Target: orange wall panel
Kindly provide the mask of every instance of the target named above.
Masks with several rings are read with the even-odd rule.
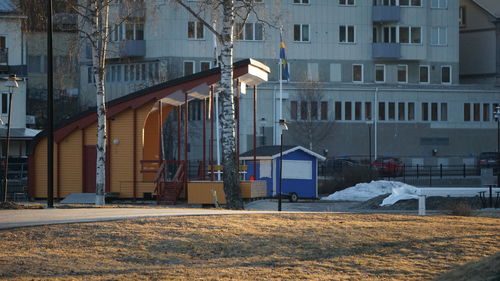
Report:
[[[61,181],[58,183],[60,195],[63,198],[72,193],[78,193],[82,192],[82,183],[83,179],[82,170],[82,130],[76,130],[59,143],[59,156],[58,158],[60,162],[56,165],[60,174],[57,178]]]

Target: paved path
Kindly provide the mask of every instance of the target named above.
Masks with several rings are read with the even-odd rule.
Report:
[[[107,221],[138,218],[157,217],[179,216],[220,215],[226,215],[276,213],[273,211],[240,211],[209,209],[177,208],[93,208],[71,209],[59,209],[34,209],[12,210],[0,210],[0,229],[6,229],[20,227],[53,224],[101,221]]]

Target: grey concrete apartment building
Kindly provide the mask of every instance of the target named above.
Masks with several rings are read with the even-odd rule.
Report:
[[[388,155],[400,157],[408,164],[473,164],[479,152],[496,150],[496,122],[493,118],[493,112],[500,99],[500,92],[493,82],[479,83],[463,75],[475,75],[474,61],[488,72],[498,69],[497,55],[499,47],[489,45],[491,40],[481,45],[489,52],[480,53],[481,58],[467,57],[472,48],[462,42],[463,26],[458,22],[465,5],[467,12],[466,22],[477,7],[476,1],[434,0],[281,0],[279,5],[274,1],[262,0],[257,9],[270,19],[281,18],[291,79],[283,82],[283,115],[292,124],[284,139],[287,144],[299,144],[330,157],[368,157],[370,150],[373,157]],[[108,99],[113,99],[153,84],[214,67],[214,41],[210,32],[180,7],[164,0],[137,2],[134,16],[125,22],[118,22],[121,8],[118,4],[112,10],[114,19],[110,54],[106,79]],[[276,123],[279,105],[279,31],[251,17],[246,24],[236,26],[242,33],[235,40],[235,59],[254,58],[271,67],[270,81],[259,88],[258,98],[258,145],[276,143]],[[250,89],[241,99],[241,152],[252,147],[252,93]],[[94,87],[89,67],[88,48],[83,48],[80,66],[80,99],[82,105],[93,106],[95,102],[93,95]],[[200,104],[193,103],[191,120],[200,120]],[[193,145],[190,151],[195,152],[200,148]],[[468,82],[474,84],[461,84],[461,77]],[[196,159],[198,153],[190,153],[190,157]],[[498,9],[496,1],[489,1]]]

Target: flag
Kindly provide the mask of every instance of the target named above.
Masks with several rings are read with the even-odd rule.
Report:
[[[282,33],[280,31],[280,64],[282,76],[282,80],[289,80],[289,75],[288,66],[285,53],[285,44],[282,37]]]

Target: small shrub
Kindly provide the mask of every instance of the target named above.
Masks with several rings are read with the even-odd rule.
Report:
[[[461,202],[461,203],[452,204],[449,208],[451,212],[451,215],[458,216],[471,216],[472,214],[472,208],[469,204]]]
[[[331,194],[349,187],[354,186],[359,183],[364,183],[379,179],[379,175],[377,171],[368,166],[354,166],[350,167],[344,167],[341,172],[336,172],[326,180],[325,179],[319,187],[319,194]]]

